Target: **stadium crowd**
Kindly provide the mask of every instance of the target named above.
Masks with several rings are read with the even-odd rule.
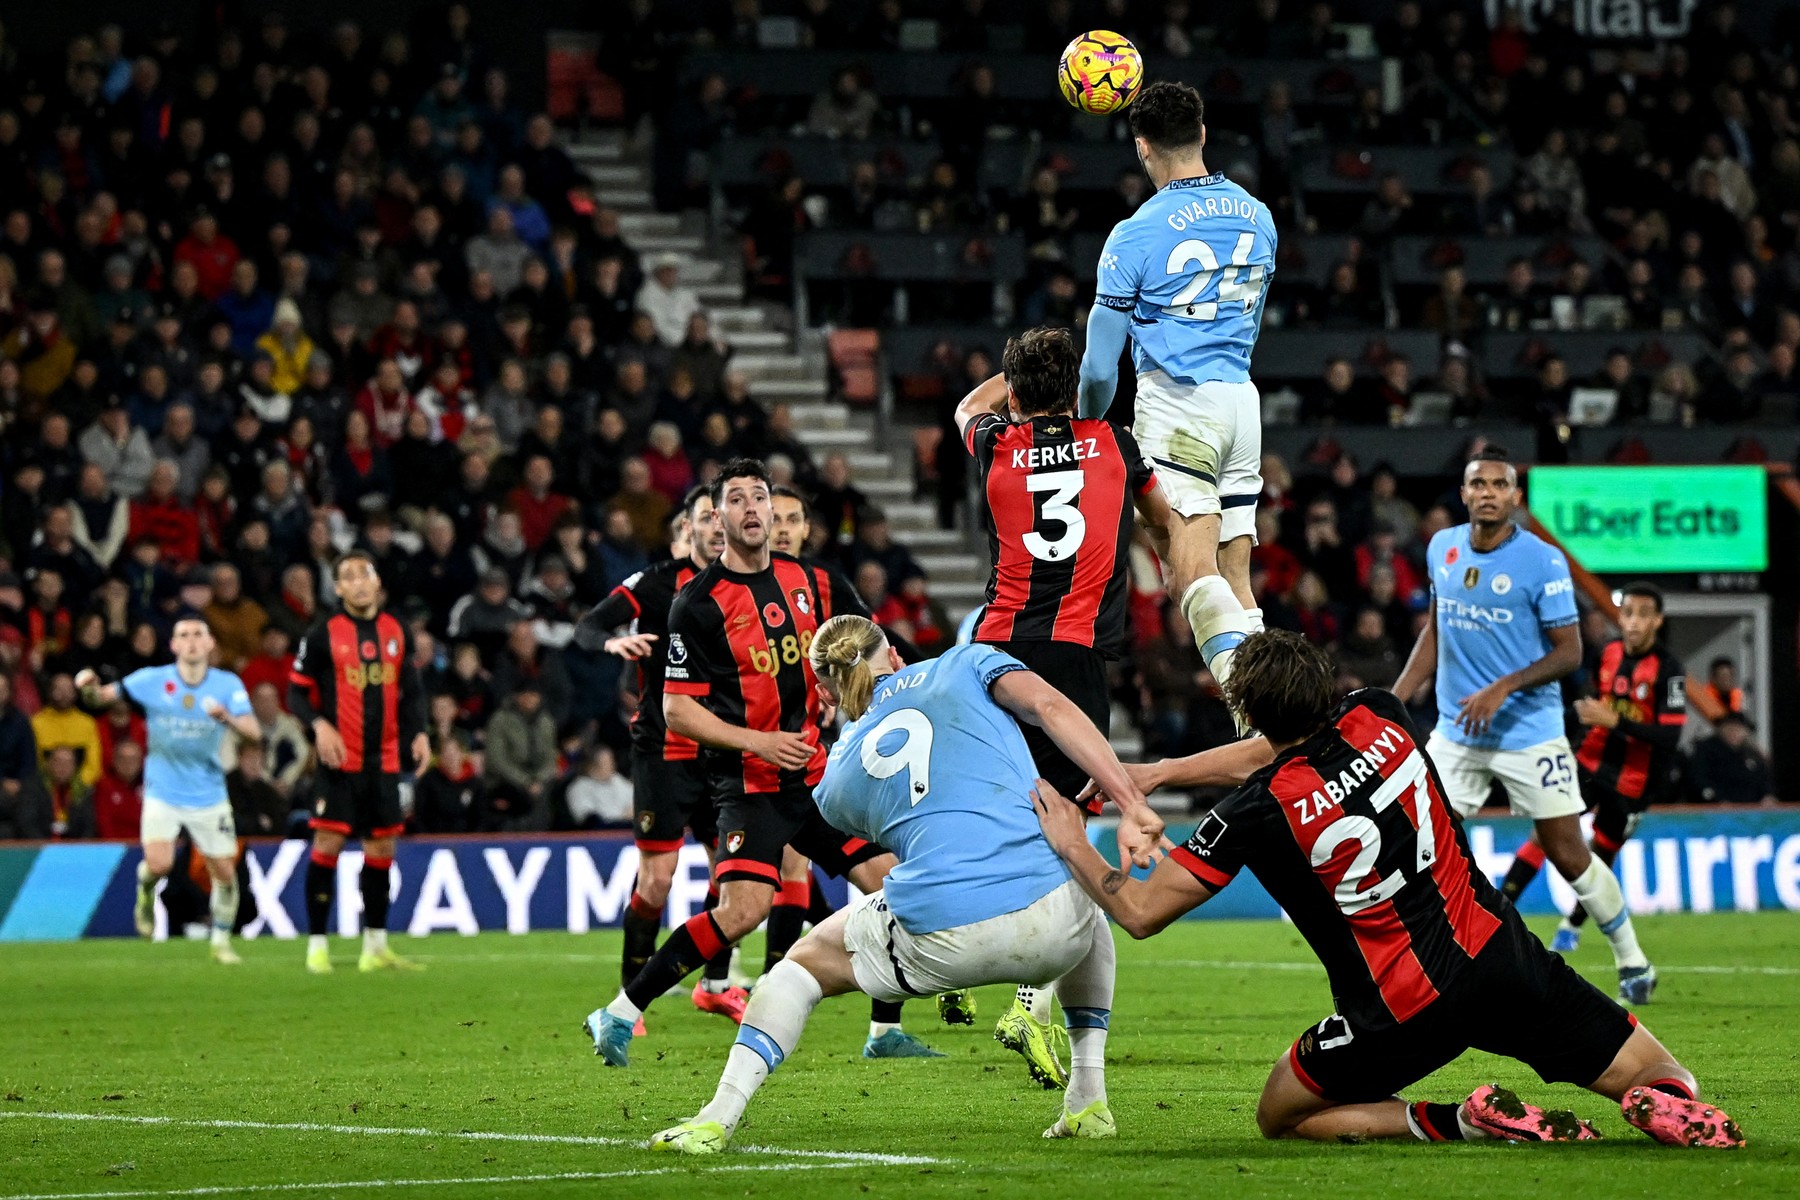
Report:
[[[376,556],[389,605],[409,623],[429,698],[435,761],[417,782],[414,825],[435,832],[629,824],[631,787],[619,769],[636,683],[613,659],[571,645],[574,619],[621,580],[667,552],[682,495],[733,455],[763,455],[821,502],[819,552],[839,558],[893,617],[927,617],[918,568],[852,484],[842,455],[814,463],[784,406],[760,405],[672,256],[640,256],[563,147],[548,117],[513,104],[507,70],[489,60],[466,5],[449,4],[422,35],[292,27],[276,12],[245,28],[156,26],[141,38],[112,25],[58,46],[17,47],[0,31],[0,459],[0,837],[135,837],[146,733],[124,704],[98,715],[81,711],[71,679],[89,666],[107,680],[168,659],[167,636],[178,613],[202,612],[217,634],[219,664],[242,674],[268,738],[232,764],[241,829],[270,834],[298,827],[310,806],[312,748],[285,706],[290,662],[304,632],[335,605],[332,564],[353,546]]]
[[[544,114],[523,109],[463,3],[450,3],[409,32],[295,26],[279,11],[243,25],[105,27],[51,47],[0,38],[0,836],[131,836],[141,786],[143,725],[128,709],[82,713],[70,680],[84,666],[111,678],[161,660],[174,614],[203,611],[218,634],[221,663],[243,674],[269,738],[231,774],[244,830],[281,833],[308,807],[311,749],[282,703],[295,642],[334,601],[330,566],[353,545],[373,552],[428,683],[436,759],[417,784],[414,823],[423,830],[568,828],[629,820],[629,788],[617,768],[634,682],[617,662],[569,644],[575,616],[667,547],[681,493],[733,454],[761,454],[814,497],[816,551],[839,558],[877,612],[929,645],[948,633],[915,562],[858,490],[841,455],[814,462],[785,407],[760,405],[674,258],[637,253]],[[1379,52],[1403,63],[1406,102],[1392,113],[1367,93],[1335,108],[1299,103],[1279,85],[1229,111],[1256,113],[1222,164],[1271,201],[1287,234],[1342,238],[1322,288],[1281,281],[1270,295],[1270,326],[1436,330],[1445,348],[1436,378],[1416,380],[1404,358],[1335,363],[1303,390],[1304,421],[1399,422],[1420,389],[1450,391],[1459,416],[1525,416],[1558,437],[1576,380],[1547,351],[1522,384],[1490,387],[1475,364],[1489,331],[1558,330],[1586,295],[1618,296],[1625,329],[1697,330],[1712,349],[1694,363],[1610,355],[1603,380],[1621,394],[1616,420],[1743,421],[1778,411],[1800,350],[1800,76],[1783,40],[1751,43],[1728,2],[1708,8],[1688,42],[1596,63],[1556,13],[1533,35],[1510,19],[1490,32],[1458,10],[1400,0],[1375,29]],[[601,7],[598,66],[619,82],[632,129],[649,132],[658,206],[681,209],[707,200],[702,156],[730,138],[792,123],[826,137],[901,136],[939,148],[918,187],[900,187],[871,161],[839,189],[787,177],[734,213],[752,294],[787,303],[797,240],[812,228],[1024,234],[1031,264],[1005,311],[975,315],[1080,325],[1088,299],[1074,239],[1103,232],[1144,198],[1142,176],[1126,170],[1108,193],[1071,200],[1052,161],[1004,197],[973,185],[984,150],[1024,130],[1067,131],[1067,106],[999,99],[982,58],[1005,50],[1052,54],[1082,28],[1117,27],[1159,61],[1203,55],[1330,59],[1343,49],[1333,4],[1247,3],[1214,26],[1187,0],[1049,0],[1041,9],[984,0],[736,0],[729,4],[636,1]],[[1349,676],[1390,678],[1420,616],[1419,549],[1436,525],[1459,517],[1453,493],[1339,456],[1289,470],[1271,460],[1258,580],[1270,620],[1337,647]],[[906,24],[935,19],[937,51],[967,60],[958,95],[938,108],[890,104],[850,69],[792,114],[682,64],[694,50],[758,46],[771,29],[844,60],[900,48]],[[1356,210],[1308,208],[1292,176],[1294,156],[1318,144],[1401,145],[1479,140],[1518,165],[1500,179],[1473,153],[1455,165],[1461,201],[1417,204],[1396,175]],[[1158,748],[1194,745],[1223,726],[1190,643],[1147,601],[1120,690]],[[1428,295],[1395,287],[1390,248],[1404,234],[1603,239],[1605,261],[1548,275],[1528,258],[1491,293],[1465,287],[1449,257]],[[972,349],[941,362],[946,407],[993,361]],[[938,464],[948,523],[966,480],[959,455]],[[848,294],[853,316],[888,317],[880,291]]]

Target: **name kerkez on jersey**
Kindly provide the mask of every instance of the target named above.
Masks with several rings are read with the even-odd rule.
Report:
[[[1053,465],[1068,464],[1100,457],[1097,438],[1089,437],[1066,444],[1015,449],[1012,453],[1012,470],[1030,470]]]

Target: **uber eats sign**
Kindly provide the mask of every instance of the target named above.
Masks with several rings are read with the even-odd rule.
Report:
[[[1598,572],[1753,572],[1767,569],[1766,474],[1757,466],[1672,466],[1604,467],[1536,467],[1530,471],[1526,490],[1529,510],[1585,568]]]

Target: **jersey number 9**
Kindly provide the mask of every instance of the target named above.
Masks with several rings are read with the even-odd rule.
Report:
[[[1165,316],[1211,321],[1217,318],[1219,305],[1241,302],[1245,313],[1250,312],[1260,296],[1264,286],[1265,268],[1261,265],[1250,266],[1249,261],[1255,238],[1254,232],[1243,232],[1238,238],[1231,257],[1231,268],[1220,282],[1216,300],[1195,302],[1221,270],[1213,248],[1201,239],[1188,239],[1177,244],[1170,252],[1165,271],[1171,275],[1183,274],[1191,264],[1198,263],[1202,268],[1162,311]]]
[[[930,788],[930,758],[934,737],[934,728],[924,712],[915,708],[903,708],[892,712],[876,725],[863,740],[861,748],[861,764],[873,779],[886,780],[904,769],[908,774],[908,796],[913,807],[928,795]],[[905,732],[905,741],[891,754],[883,754],[880,749],[882,739],[893,732]]]

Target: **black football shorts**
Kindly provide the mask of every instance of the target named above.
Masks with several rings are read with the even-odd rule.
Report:
[[[684,831],[691,829],[699,842],[709,845],[716,839],[716,814],[707,789],[707,772],[700,759],[670,760],[634,748],[632,770],[635,842],[641,853],[679,852],[684,842]]]
[[[735,794],[720,801],[717,812],[718,843],[714,870],[718,881],[757,880],[779,888],[783,848],[789,845],[834,877],[844,877],[854,867],[887,852],[881,847],[831,827],[820,813],[809,789],[799,788],[773,793]]]
[[[1549,950],[1512,911],[1455,986],[1407,1021],[1370,1031],[1336,1013],[1300,1035],[1290,1051],[1290,1061],[1301,1082],[1320,1097],[1344,1104],[1388,1099],[1473,1048],[1524,1062],[1546,1081],[1589,1085],[1605,1072],[1636,1027],[1635,1018]]]

